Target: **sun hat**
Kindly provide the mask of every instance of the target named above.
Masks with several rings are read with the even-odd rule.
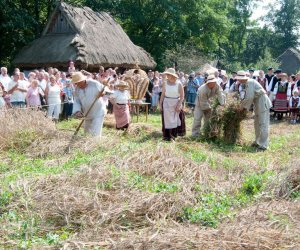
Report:
[[[287,77],[289,76],[285,73],[281,73],[280,72],[279,77]]]
[[[206,84],[207,83],[213,83],[211,82],[217,83],[217,80],[214,75],[209,75],[207,78]]]
[[[248,74],[244,71],[238,71],[237,74],[238,75],[234,78],[237,80],[247,80],[250,78],[246,75]]]
[[[85,76],[80,72],[74,72],[72,75],[72,84],[75,84],[79,82],[84,81],[88,78]]]
[[[116,87],[124,89],[129,89],[129,86],[127,82],[121,80],[119,81],[115,84],[115,88]]]
[[[163,74],[171,75],[177,78],[178,78],[178,74],[177,76],[176,72],[174,68],[168,68]]]

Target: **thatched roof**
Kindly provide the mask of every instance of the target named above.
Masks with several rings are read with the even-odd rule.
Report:
[[[278,62],[280,62],[281,65],[280,66],[283,71],[289,74],[293,74],[298,72],[300,69],[300,53],[297,49],[293,48],[289,48],[281,55],[277,58]]]
[[[76,66],[85,69],[97,68],[101,65],[105,67],[113,67],[132,68],[137,65],[143,68],[154,68],[156,64],[150,55],[140,47],[134,45],[130,39],[117,22],[108,14],[104,12],[98,13],[87,7],[79,8],[60,2],[55,9],[48,22],[44,30],[41,38],[35,40],[20,51],[12,63],[19,67],[47,67],[51,66],[60,67],[66,67],[69,61],[72,60],[76,62]]]

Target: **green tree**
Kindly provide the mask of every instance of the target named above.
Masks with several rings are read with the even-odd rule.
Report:
[[[283,53],[287,49],[291,47],[295,47],[299,44],[299,40],[300,14],[300,0],[277,0],[275,5],[280,7],[270,12],[268,19],[273,25],[276,34],[274,35],[271,46],[272,46],[272,54],[276,57]]]

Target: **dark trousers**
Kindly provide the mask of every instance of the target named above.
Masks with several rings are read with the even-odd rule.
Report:
[[[63,116],[66,120],[67,119],[72,115],[73,107],[73,103],[64,103],[63,108]]]

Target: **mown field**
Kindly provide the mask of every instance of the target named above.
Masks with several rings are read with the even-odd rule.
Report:
[[[28,112],[16,114],[1,114],[0,125],[0,249],[300,249],[300,125],[291,125],[284,121],[271,124],[270,149],[265,152],[257,152],[250,147],[254,134],[252,118],[244,122],[243,142],[239,145],[226,145],[220,141],[210,142],[203,139],[193,140],[191,135],[192,116],[187,116],[188,135],[172,143],[162,141],[160,116],[150,115],[148,123],[142,115],[139,123],[133,123],[128,133],[114,131],[113,117],[107,116],[102,141],[96,141],[81,135],[72,139],[72,133],[80,121],[74,120],[53,125],[41,114]]]

